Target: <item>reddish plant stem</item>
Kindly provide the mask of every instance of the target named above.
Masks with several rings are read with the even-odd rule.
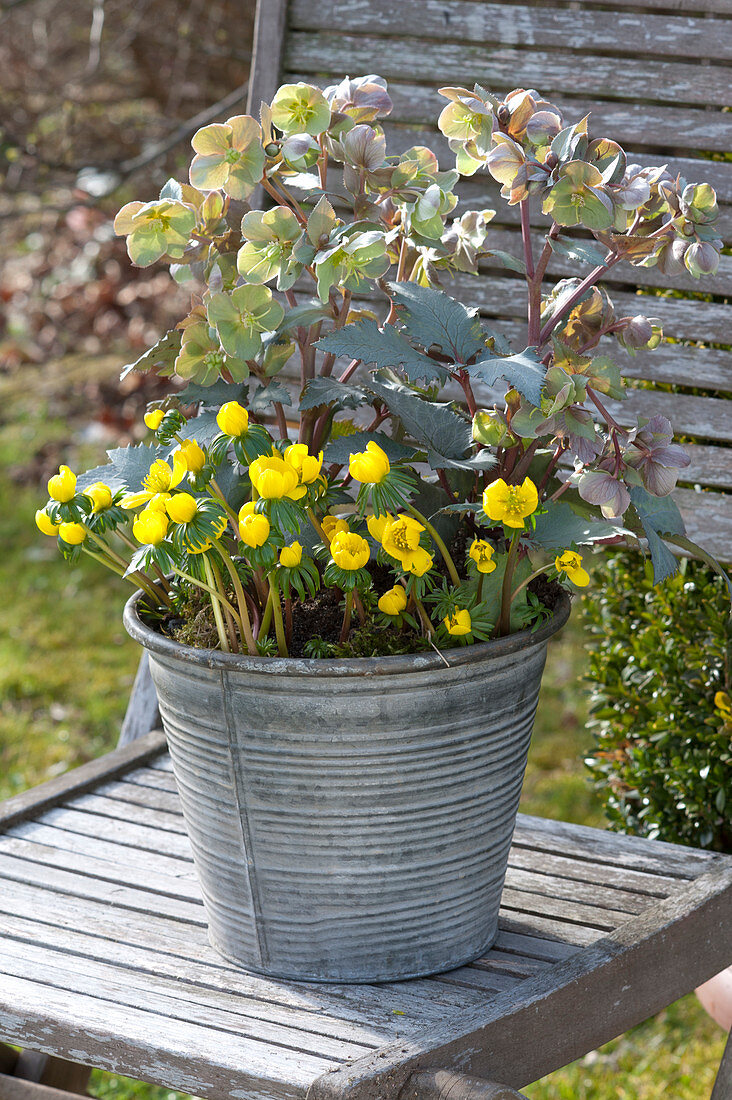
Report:
[[[439,469],[436,471],[439,482],[453,504],[455,499],[454,494],[450,487],[445,470],[443,469]]]
[[[604,264],[596,266],[579,285],[562,310],[550,318],[539,333],[538,345],[542,346],[557,326],[571,311],[584,295],[585,291],[595,285],[606,272],[622,259],[622,255],[609,253]]]
[[[285,414],[283,406],[280,402],[273,402],[273,406],[281,439],[283,440],[288,438],[288,428]]]
[[[559,444],[557,447],[537,488],[540,497],[555,469],[562,455],[567,448],[566,445]]]
[[[463,390],[471,417],[474,416],[477,410],[477,404],[467,371],[462,368],[452,373],[452,377],[459,382]]]
[[[362,361],[359,359],[353,359],[349,365],[338,379],[339,382],[346,383],[353,375]]]
[[[294,200],[290,201],[278,192],[278,191],[267,179],[263,178],[261,184],[264,189],[278,204],[294,213],[301,225],[305,226],[308,222],[302,211]]]
[[[517,482],[524,477],[527,473],[532,460],[539,445],[539,440],[535,439],[528,447],[514,468],[513,474]]]
[[[346,600],[344,616],[339,637],[339,643],[343,644],[347,641],[350,631],[351,615],[353,603],[353,591],[346,592]]]

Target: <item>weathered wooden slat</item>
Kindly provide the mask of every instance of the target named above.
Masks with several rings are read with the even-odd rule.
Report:
[[[530,913],[519,913],[509,910],[501,911],[499,919],[499,929],[508,932],[533,935],[547,940],[553,939],[563,944],[569,944],[575,947],[584,947],[595,942],[597,938],[604,934],[601,930],[584,925],[575,924],[556,920],[551,917]]]
[[[288,13],[289,31],[341,30],[347,33],[381,36],[419,43],[425,51],[435,47],[420,40],[451,41],[463,49],[480,46],[489,49],[498,41],[503,46],[527,46],[551,47],[585,53],[598,51],[622,54],[732,60],[732,27],[729,21],[720,19],[702,19],[681,15],[656,16],[637,12],[585,11],[554,6],[544,7],[512,3],[508,9],[502,4],[452,0],[448,6],[441,0],[401,0],[396,9],[386,0],[291,0]],[[586,63],[583,57],[577,59],[581,66]]]
[[[92,761],[26,792],[21,793],[0,804],[0,831],[5,829],[47,808],[57,805],[68,797],[71,792],[89,790],[105,778],[115,778],[163,751],[166,746],[164,735],[158,731],[154,731],[123,748]]]
[[[470,964],[470,966],[488,971],[507,974],[516,977],[524,978],[545,969],[553,964],[549,962],[535,959],[522,958],[503,952],[496,948],[492,948],[486,957]]]
[[[642,8],[653,10],[660,10],[668,12],[679,12],[697,14],[703,16],[709,14],[731,15],[729,0],[643,0]],[[595,0],[579,0],[583,8],[593,9],[600,5],[605,8],[622,9],[629,6],[636,8],[641,6],[636,0]]]
[[[352,35],[348,39],[348,52],[353,54],[353,64],[368,69],[368,60],[381,54],[380,75],[390,82],[390,93],[397,81],[420,81],[424,76],[425,55],[429,55],[429,72],[438,74],[440,85],[465,84],[481,79],[492,89],[505,90],[513,89],[517,75],[523,87],[537,87],[553,103],[556,96],[575,95],[602,102],[631,96],[641,87],[666,89],[679,119],[691,107],[703,107],[711,102],[724,103],[729,97],[730,69],[720,66],[705,66],[701,80],[699,63],[655,61],[651,58],[624,58],[620,66],[617,57],[581,55],[546,51],[547,43],[541,43],[533,50],[514,50],[510,43],[494,41],[489,47],[475,42],[425,42],[414,36],[387,39]],[[334,64],[338,41],[335,34],[306,32],[289,37],[284,65],[295,72],[318,72]],[[394,120],[413,122],[433,122],[447,101],[432,92],[420,100],[419,113],[394,113]],[[585,112],[576,101],[569,118]],[[469,8],[480,10],[489,5],[470,3]],[[323,63],[314,52],[323,51]],[[564,10],[570,19],[575,12]],[[577,83],[572,88],[572,73]]]
[[[694,492],[693,490],[679,489],[673,495],[679,507],[686,526],[688,536],[723,563],[732,563],[732,517],[730,513],[730,496],[709,492]]]
[[[75,810],[58,807],[50,810],[43,815],[40,823],[69,832],[78,833],[96,839],[108,840],[125,848],[130,848],[137,853],[142,852],[157,853],[179,859],[190,859],[190,844],[186,836],[128,822],[123,830],[112,819],[84,813]]]
[[[216,1100],[235,1096],[242,1100],[302,1100],[314,1075],[332,1070],[336,1062],[278,1048],[274,1057],[273,1047],[230,1033],[224,1043],[216,1030],[193,1023],[167,1019],[151,1011],[135,1010],[80,993],[71,1000],[66,992],[48,985],[39,1000],[37,982],[9,976],[4,980],[3,995],[9,1004],[3,1015],[3,1028],[7,1038],[94,1065],[110,1072],[125,1074],[156,1083],[164,1079],[169,1086]],[[206,1079],[196,1070],[196,1063],[206,1065]]]
[[[669,418],[678,434],[688,434],[703,438],[727,441],[732,440],[732,402],[720,399],[667,393],[650,390],[636,390],[628,389],[626,400],[620,402],[608,401],[608,410],[623,423],[632,423],[637,415],[653,416],[659,413]]]
[[[732,896],[732,860],[721,858],[713,861],[708,872],[602,938],[591,947],[549,971],[529,979],[475,1013],[468,1013],[442,1028],[426,1030],[417,1041],[396,1045],[322,1078],[311,1087],[309,1100],[367,1100],[377,1094],[381,1100],[395,1100],[410,1074],[427,1066],[459,1067],[463,1072],[503,1081],[518,1089],[563,1065],[617,1033],[639,1022],[693,987],[700,972],[710,974],[728,961],[732,938],[728,911]]]
[[[71,1100],[78,1095],[63,1089],[56,1088],[15,1076],[7,1076],[0,1073],[0,1097],[4,1100]]]
[[[544,896],[536,892],[520,889],[513,889],[507,882],[501,898],[501,911],[509,916],[515,911],[523,916],[527,914],[545,916],[550,919],[602,930],[610,930],[617,927],[628,916],[625,912],[583,903],[575,900]]]
[[[591,99],[572,100],[552,94],[550,98],[568,119],[590,112],[590,133],[598,138],[609,135],[624,146],[638,142],[638,134],[653,135],[647,146],[708,152],[724,152],[729,149],[732,130],[729,113],[687,107],[681,109],[645,103]],[[318,75],[318,83],[332,83],[338,76],[341,56],[346,52],[353,67],[361,72],[372,72],[377,65],[385,77],[389,79],[391,67],[395,70],[388,89],[395,108],[383,128],[391,135],[395,123],[418,127],[434,125],[444,102],[437,94],[437,88],[416,84],[396,84],[396,76],[400,70],[400,51],[389,45],[393,40],[366,39],[355,35],[303,35],[302,56],[312,58],[312,69],[305,71],[305,79]],[[492,78],[490,65],[485,65],[476,74],[464,73],[463,80],[481,79],[492,86],[499,82]],[[522,68],[514,61],[514,78],[506,84],[510,89],[522,76]],[[297,66],[297,74],[285,73],[287,79],[301,77],[304,66]],[[436,138],[431,138],[427,143],[439,154]]]
[[[170,813],[159,808],[153,809],[130,802],[109,798],[99,794],[80,795],[73,799],[73,803],[68,802],[64,804],[64,808],[69,808],[73,805],[74,810],[132,823],[176,833],[185,833],[185,824],[181,813]]]
[[[624,888],[618,884],[614,887],[609,887],[602,883],[586,881],[555,876],[547,869],[536,870],[519,868],[514,864],[507,869],[506,885],[509,889],[522,893],[530,893],[547,899],[547,905],[557,901],[567,900],[571,902],[586,903],[589,907],[609,910],[611,914],[620,912],[624,914],[641,912],[651,901],[647,896],[635,894],[632,890]]]
[[[128,744],[145,735],[153,729],[160,729],[161,724],[156,692],[150,672],[148,654],[144,651],[140,658],[132,690],[118,740],[118,748]]]
[[[527,958],[553,962],[567,958],[576,951],[576,946],[569,944],[550,939],[545,939],[529,935],[525,933],[518,933],[506,930],[500,930],[496,940],[495,945],[500,951]]]
[[[284,1053],[299,1052],[307,1056],[322,1057],[341,1062],[363,1054],[379,1045],[378,1040],[355,1042],[312,1033],[300,1027],[278,1023],[249,1016],[241,1012],[235,996],[196,990],[193,997],[181,995],[184,990],[175,981],[152,974],[145,975],[143,983],[134,972],[80,956],[70,960],[59,953],[5,936],[2,940],[4,974],[31,980],[43,973],[45,985],[68,993],[70,1001],[94,989],[101,1002],[100,1021],[104,1019],[107,1004],[112,1002],[115,1007],[126,1006],[133,1012],[142,1010],[185,1024],[195,1014],[196,1025],[219,1031],[222,1044],[232,1035],[271,1045]]]
[[[596,883],[613,890],[617,888],[632,891],[634,895],[644,896],[648,899],[663,898],[678,886],[678,880],[670,877],[617,867],[603,863],[597,865],[556,853],[542,851],[540,858],[535,851],[514,845],[510,851],[509,868],[518,868],[539,874],[546,873],[556,878],[580,879],[586,883]]]
[[[105,797],[124,803],[131,803],[140,807],[172,814],[181,814],[180,803],[177,793],[162,790],[130,782],[125,779],[104,784],[99,790]]]

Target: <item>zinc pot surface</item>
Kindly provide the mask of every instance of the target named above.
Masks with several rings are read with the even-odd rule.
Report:
[[[214,947],[236,965],[273,976],[316,981],[366,982],[422,976],[454,968],[483,955],[495,939],[499,904],[549,637],[567,621],[570,600],[564,595],[552,619],[539,630],[445,652],[448,668],[437,653],[367,659],[315,660],[239,656],[181,646],[146,626],[137,615],[135,596],[125,607],[125,627],[147,649]]]

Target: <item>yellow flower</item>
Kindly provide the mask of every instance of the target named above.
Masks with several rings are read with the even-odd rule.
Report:
[[[83,495],[89,498],[93,504],[93,512],[97,513],[110,507],[113,495],[111,489],[104,483],[99,481],[94,483],[83,491]]]
[[[173,468],[163,459],[155,460],[151,465],[147,475],[143,480],[144,489],[135,493],[128,493],[121,500],[121,507],[128,509],[135,508],[142,504],[152,503],[153,499],[162,496],[162,503],[156,502],[155,506],[162,509],[170,489],[176,487],[183,479],[188,471],[186,460],[180,449],[173,454]]]
[[[58,533],[62,540],[69,545],[79,545],[85,541],[86,537],[86,532],[84,528],[80,523],[72,522],[62,522],[59,526]]]
[[[407,602],[407,597],[404,588],[400,585],[396,585],[382,595],[378,601],[378,608],[385,614],[395,616],[399,614],[406,608]]]
[[[292,568],[300,564],[302,559],[303,547],[297,540],[290,545],[283,547],[280,552],[279,559],[280,564],[287,568]]]
[[[523,527],[525,518],[532,514],[538,506],[538,492],[533,482],[527,476],[521,485],[508,485],[502,477],[489,485],[483,492],[483,511],[492,520],[504,523],[507,527],[518,528]]]
[[[270,531],[270,524],[268,518],[264,514],[255,512],[253,503],[247,503],[239,510],[239,534],[242,541],[251,548],[258,548],[264,545],[269,537]]]
[[[469,553],[470,558],[474,561],[479,572],[483,574],[491,573],[496,567],[496,563],[493,559],[494,549],[487,540],[481,539],[475,539],[470,546]]]
[[[59,467],[59,473],[51,477],[48,482],[47,488],[50,497],[60,503],[65,503],[73,499],[76,493],[76,476],[66,464]]]
[[[384,526],[381,539],[384,550],[391,556],[403,562],[404,556],[409,556],[419,547],[420,535],[425,529],[423,525],[408,515],[401,514]]]
[[[165,414],[162,409],[153,409],[144,415],[143,419],[146,426],[153,432],[157,431],[163,419]]]
[[[216,418],[218,426],[222,433],[233,438],[238,438],[247,432],[249,424],[249,416],[247,410],[236,401],[230,401],[221,406]]]
[[[146,508],[138,515],[133,524],[133,535],[141,544],[156,546],[164,540],[168,529],[168,518],[164,511],[156,509]]]
[[[432,568],[434,561],[433,555],[419,545],[411,552],[402,556],[401,561],[402,566],[405,571],[417,576],[421,577]]]
[[[448,615],[443,621],[448,633],[454,636],[462,636],[470,633],[472,628],[471,616],[468,610],[455,607],[452,615]]]
[[[195,474],[200,473],[206,461],[206,457],[205,453],[196,440],[192,439],[183,440],[178,450],[173,455],[174,463],[177,456],[180,455],[185,464],[188,471]]]
[[[732,718],[732,701],[727,693],[723,691],[719,691],[715,693],[714,700],[715,707],[722,712],[723,716],[728,720]]]
[[[298,443],[288,446],[284,453],[284,460],[297,472],[299,485],[310,485],[316,480],[320,473],[323,461],[323,452],[321,451],[317,457],[309,454],[307,445]]]
[[[365,452],[351,453],[349,461],[349,474],[357,481],[364,483],[379,484],[390,473],[390,465],[388,457],[381,447],[373,440],[368,442]]]
[[[579,587],[584,587],[588,585],[590,580],[589,573],[581,565],[582,557],[577,553],[570,551],[565,551],[560,556],[555,557],[555,565],[558,571],[564,572],[572,583]]]
[[[286,497],[295,500],[304,495],[306,490],[298,484],[298,476],[295,470],[278,455],[259,457],[249,465],[249,475],[256,492],[265,499],[282,499]]]
[[[370,555],[370,550],[368,542],[358,534],[350,532],[338,532],[330,544],[330,552],[335,563],[342,569],[349,571],[360,569],[368,562]]]
[[[394,518],[391,514],[387,513],[379,516],[372,515],[367,518],[367,528],[374,540],[381,543],[386,525],[394,522]]]
[[[169,497],[165,502],[165,509],[168,515],[173,522],[179,524],[183,524],[191,522],[197,513],[198,507],[196,499],[189,493],[182,492]]]
[[[329,543],[337,533],[348,532],[349,528],[347,521],[343,518],[332,515],[326,515],[321,522],[321,527]]]
[[[43,510],[37,510],[35,514],[35,520],[37,528],[44,534],[50,536],[57,536],[60,524],[55,524],[47,513]]]

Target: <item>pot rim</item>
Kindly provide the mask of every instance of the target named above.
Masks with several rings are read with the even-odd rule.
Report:
[[[364,658],[298,658],[225,653],[221,651],[190,647],[166,637],[144,623],[138,613],[138,603],[143,594],[139,589],[126,603],[123,614],[123,623],[130,636],[147,650],[156,655],[185,661],[196,666],[223,670],[294,676],[312,676],[338,677],[409,673],[445,669],[445,661],[451,667],[474,663],[491,658],[498,658],[543,644],[563,627],[570,614],[570,596],[563,591],[550,619],[533,633],[527,629],[502,638],[447,650],[444,657],[436,652],[425,652]]]

